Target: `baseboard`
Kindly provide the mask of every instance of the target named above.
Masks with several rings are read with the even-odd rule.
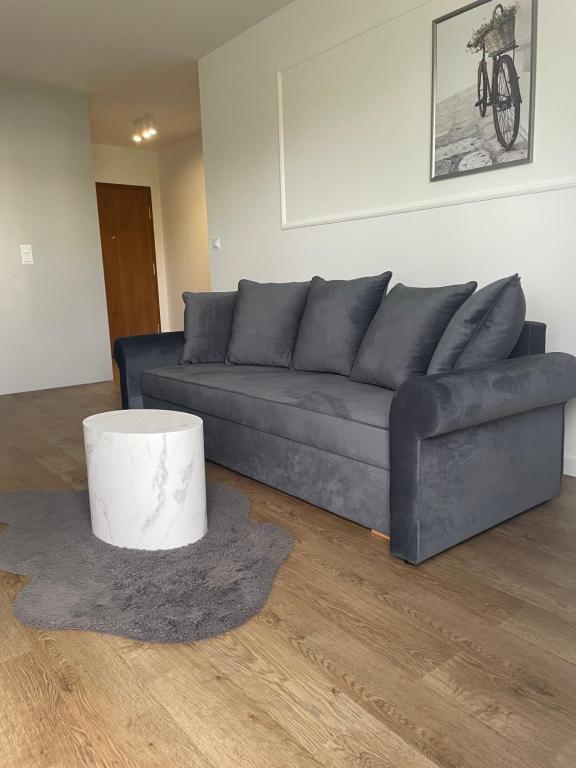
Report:
[[[576,478],[576,455],[565,455],[564,460],[564,472],[566,475],[575,476]]]

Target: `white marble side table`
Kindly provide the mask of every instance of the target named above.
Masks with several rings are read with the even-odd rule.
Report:
[[[103,413],[88,417],[83,422],[93,534],[107,543],[121,547],[150,550],[172,549],[190,544],[202,538],[207,532],[205,471],[202,419],[182,412],[146,409],[136,409]]]

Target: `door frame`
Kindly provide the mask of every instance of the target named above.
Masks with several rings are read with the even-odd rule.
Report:
[[[149,227],[152,246],[153,269],[156,291],[157,323],[158,333],[162,333],[162,323],[160,307],[160,301],[158,281],[158,271],[153,214],[151,187],[146,185],[139,185],[116,183],[98,181],[94,183],[97,190],[99,187],[106,188],[116,188],[146,190],[148,201],[149,219]]]

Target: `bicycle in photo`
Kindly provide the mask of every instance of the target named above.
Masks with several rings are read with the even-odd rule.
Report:
[[[514,60],[514,52],[517,46],[515,39],[515,28],[514,19],[511,19],[485,35],[482,45],[482,58],[478,66],[478,100],[476,104],[482,117],[486,116],[488,108],[492,107],[495,130],[499,142],[505,150],[510,150],[516,142],[519,132],[522,100],[519,83],[519,79]],[[494,9],[493,21],[498,12],[504,13],[504,7],[500,4]],[[492,58],[492,78],[489,77],[487,57]]]

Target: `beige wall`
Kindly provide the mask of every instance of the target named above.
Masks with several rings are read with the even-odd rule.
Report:
[[[0,394],[78,384],[110,379],[112,375],[103,274],[92,163],[86,96],[56,89],[0,82]],[[21,264],[20,244],[32,244],[35,264]]]
[[[184,290],[210,290],[210,266],[209,262],[202,148],[200,136],[191,138],[159,151],[126,148],[95,144],[93,150],[96,181],[150,186],[152,195],[162,330],[181,330],[183,323],[183,307],[181,295]]]
[[[576,143],[574,139],[575,103],[564,96],[574,69],[571,38],[576,21],[576,3],[572,0],[539,0],[539,11],[535,151],[534,164],[430,184],[429,165],[432,43],[432,19],[462,6],[462,0],[314,0],[298,0],[200,61],[201,101],[210,237],[221,237],[222,249],[211,260],[214,290],[234,289],[239,278],[276,281],[306,279],[317,273],[327,278],[343,278],[393,269],[395,280],[414,285],[435,285],[477,279],[481,284],[518,271],[522,275],[530,319],[549,323],[549,349],[576,353],[574,286],[576,279],[576,229],[573,222],[576,205]],[[285,158],[289,211],[297,207],[297,218],[307,220],[308,226],[282,227],[282,193],[280,176],[277,73],[297,65],[323,66],[322,79],[340,95],[346,77],[362,69],[363,50],[368,62],[387,25],[419,41],[412,60],[388,71],[370,69],[351,92],[359,111],[342,109],[339,120],[323,120],[320,98],[299,103],[316,126],[321,126],[324,145],[335,149],[321,164],[316,154],[309,167],[295,166],[292,153]],[[412,139],[410,148],[397,152],[375,182],[373,170],[382,157],[374,152],[374,122],[353,119],[379,104],[378,116],[389,114],[392,128],[379,130],[376,145],[384,146],[405,114],[410,116],[405,125]],[[576,405],[570,406],[566,438],[567,470],[576,476]],[[381,77],[399,85],[394,100],[382,101]],[[295,133],[298,151],[305,152],[319,136]],[[331,185],[334,167],[342,168],[349,158],[354,180],[343,174]],[[342,214],[340,222],[319,224],[328,208],[330,213]],[[398,215],[394,210],[395,190],[407,192]],[[357,68],[346,68],[346,51],[353,51]],[[502,186],[512,190],[504,199],[490,199]],[[302,182],[307,171],[315,196]],[[364,219],[347,212],[364,208]],[[536,186],[540,194],[526,194]]]
[[[160,305],[161,325],[163,330],[170,330],[170,314],[168,302],[167,280],[164,245],[162,213],[158,167],[158,157],[155,151],[135,149],[95,144],[93,148],[94,170],[96,181],[100,182],[151,187],[151,191],[158,277],[158,286]]]
[[[158,152],[160,187],[162,202],[165,247],[168,282],[168,302],[170,310],[170,326],[173,330],[183,328],[183,306],[181,295],[183,291],[210,291],[210,264],[209,260],[202,143],[201,136],[195,136]]]

